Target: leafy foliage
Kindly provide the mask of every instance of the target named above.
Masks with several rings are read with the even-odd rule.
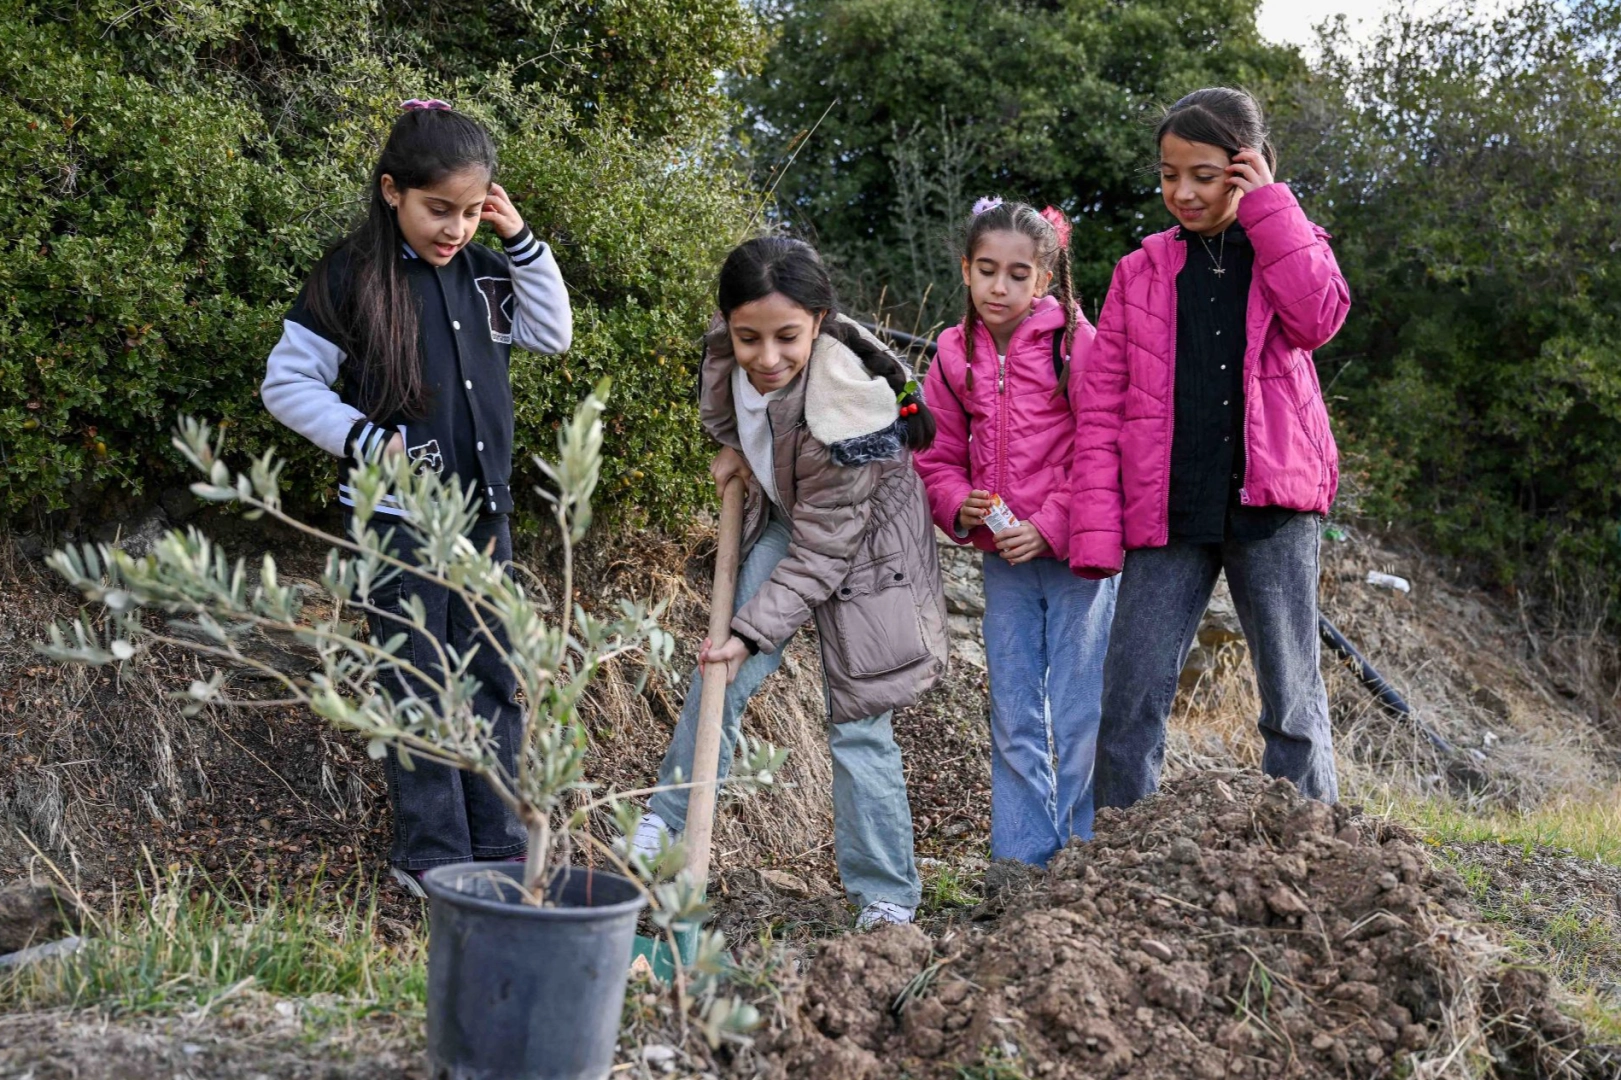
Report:
[[[277,427],[255,399],[265,357],[305,272],[359,211],[365,178],[400,99],[431,94],[452,100],[490,125],[502,153],[502,179],[537,234],[554,242],[576,307],[576,346],[559,361],[514,353],[520,452],[546,445],[585,389],[612,373],[623,411],[610,420],[615,453],[603,464],[606,501],[667,520],[698,496],[702,439],[689,392],[714,266],[745,226],[749,201],[723,142],[733,111],[713,73],[746,70],[761,42],[758,23],[738,0],[615,0],[584,6],[561,0],[450,0],[425,10],[393,0],[205,0],[141,4],[12,0],[0,7],[0,513],[89,507],[108,490],[147,491],[177,479],[183,467],[164,434],[177,411],[214,418],[234,446],[256,454],[275,442],[291,448],[301,497],[320,500],[333,494],[334,464]]]
[[[1087,311],[1095,316],[1114,264],[1144,234],[1169,224],[1158,201],[1151,134],[1155,111],[1195,87],[1220,83],[1266,88],[1302,70],[1295,52],[1264,43],[1255,30],[1256,0],[1171,0],[1167,2],[976,3],[971,0],[811,0],[781,6],[777,35],[760,77],[738,86],[754,123],[749,130],[758,156],[777,165],[782,212],[792,226],[813,235],[840,263],[849,300],[870,308],[885,287],[903,320],[922,310],[923,324],[961,317],[954,233],[977,195],[991,193],[1051,203],[1073,216],[1077,282]],[[798,148],[792,168],[779,167]]]
[[[1369,512],[1417,519],[1454,552],[1482,560],[1507,581],[1525,569],[1551,570],[1562,587],[1582,580],[1613,601],[1621,552],[1621,222],[1621,96],[1621,5],[1533,0],[1500,18],[1480,22],[1459,10],[1427,21],[1396,18],[1360,52],[1340,29],[1325,36],[1323,62],[1298,92],[1284,141],[1290,175],[1328,228],[1353,289],[1353,318],[1321,362],[1362,481],[1361,500]]]
[[[367,738],[374,758],[397,747],[406,768],[413,756],[473,772],[484,778],[529,831],[526,888],[545,882],[576,836],[600,848],[582,829],[592,806],[620,803],[616,795],[577,807],[574,796],[591,788],[585,779],[586,736],[576,708],[600,666],[621,657],[641,656],[655,669],[664,667],[674,640],[656,624],[657,611],[623,600],[615,617],[595,616],[574,603],[571,554],[587,530],[601,463],[606,383],[586,398],[559,433],[556,463],[534,462],[554,483],[536,493],[552,506],[563,543],[564,589],[557,618],[548,620],[514,574],[466,538],[477,516],[478,499],[428,469],[418,473],[401,454],[350,472],[356,503],[343,537],[300,522],[283,507],[280,461],[267,451],[245,473],[229,470],[207,425],[185,419],[174,444],[202,477],[191,490],[206,501],[239,504],[251,518],[270,517],[330,545],[321,585],[335,602],[324,615],[310,615],[301,592],[280,582],[274,555],[266,553],[256,577],[196,528],[171,531],[142,559],[106,544],[58,550],[49,561],[71,586],[106,615],[51,628],[44,653],[62,662],[100,666],[133,660],[152,645],[171,645],[275,680],[289,700]],[[516,773],[502,765],[489,720],[473,711],[479,682],[470,672],[472,654],[446,653],[427,667],[412,661],[405,632],[374,636],[353,623],[355,616],[389,616],[370,601],[377,587],[401,575],[412,575],[452,594],[484,625],[499,628],[499,642],[489,641],[516,680],[524,711]],[[250,657],[241,646],[254,633],[290,635],[319,654],[319,668],[307,677],[294,677]],[[745,764],[732,786],[769,785],[784,755],[766,745],[744,744]],[[223,670],[187,690],[189,712],[216,701],[231,702]],[[390,553],[389,533],[404,528],[419,554],[414,563]],[[390,497],[404,510],[405,520],[377,519],[377,507]],[[404,677],[427,689],[422,696],[382,690],[407,684]],[[426,616],[414,597],[406,612],[420,627]],[[162,626],[147,621],[149,613],[166,616]]]
[[[684,856],[679,842],[649,862],[593,835],[592,811],[607,810],[623,835],[636,824],[635,792],[597,795],[586,778],[587,735],[577,707],[600,667],[619,658],[643,658],[650,671],[666,669],[674,641],[655,621],[660,611],[626,600],[607,618],[574,603],[573,551],[586,534],[602,465],[606,379],[580,404],[558,434],[556,460],[533,462],[551,483],[535,492],[550,507],[562,541],[563,589],[550,619],[510,568],[468,540],[480,499],[430,470],[416,471],[402,454],[356,468],[348,475],[356,503],[342,537],[302,522],[286,512],[281,489],[282,462],[267,450],[243,473],[228,468],[208,425],[184,418],[173,444],[202,478],[190,488],[202,500],[240,505],[250,519],[268,517],[330,546],[321,584],[333,603],[315,615],[300,590],[281,584],[274,555],[266,553],[256,576],[196,528],[170,531],[141,559],[106,544],[57,550],[49,564],[93,606],[72,623],[53,625],[39,651],[59,662],[100,667],[135,661],[156,645],[188,650],[218,667],[181,694],[190,715],[211,704],[252,704],[231,694],[226,669],[249,669],[280,684],[284,698],[366,738],[373,758],[396,752],[404,769],[426,759],[482,777],[526,829],[528,841],[521,888],[513,901],[544,904],[577,848],[651,884],[655,922],[671,934],[701,921],[707,911],[703,882],[681,872]],[[405,631],[376,633],[369,617],[397,618],[371,601],[379,586],[406,574],[447,592],[492,633],[465,654],[443,647],[432,664],[413,657]],[[711,1044],[742,1037],[760,1020],[754,1007],[724,992],[725,938],[700,932],[691,969],[693,984],[679,989],[684,1009],[696,1009]],[[515,680],[523,714],[515,769],[503,765],[490,721],[474,712],[478,681],[469,671],[474,652],[494,649]],[[738,766],[722,783],[733,795],[770,787],[786,761],[786,751],[743,737]],[[244,648],[259,634],[289,636],[317,652],[318,666],[306,676],[289,675],[252,658]],[[393,555],[392,535],[403,528],[417,553],[415,562]],[[420,628],[427,616],[419,599],[411,597],[403,615]],[[404,509],[403,520],[376,517],[386,497]]]

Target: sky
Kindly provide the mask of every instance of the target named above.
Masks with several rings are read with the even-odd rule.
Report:
[[[1398,0],[1262,0],[1257,23],[1263,36],[1280,43],[1309,46],[1315,42],[1314,25],[1340,13],[1347,16],[1353,36],[1366,37],[1373,33],[1383,15],[1394,8],[1405,7],[1425,16],[1445,7],[1445,0],[1412,0],[1405,4]],[[1501,0],[1486,0],[1469,5],[1475,9],[1503,7]]]
[[[1364,34],[1375,24],[1389,6],[1389,0],[1262,0],[1257,21],[1261,34],[1274,42],[1307,46],[1314,40],[1314,25],[1335,15],[1344,14],[1355,24],[1360,19]]]

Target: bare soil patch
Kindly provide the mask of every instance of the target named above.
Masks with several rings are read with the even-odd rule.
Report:
[[[838,1078],[957,1077],[964,1068],[1016,1067],[1025,1076],[1175,1078],[1439,1075],[1453,1063],[1493,1064],[1500,1076],[1600,1076],[1607,1063],[1583,1046],[1580,1028],[1554,1008],[1545,975],[1500,965],[1501,951],[1468,925],[1472,909],[1462,879],[1402,831],[1303,799],[1289,784],[1246,772],[1209,771],[1168,783],[1163,793],[1127,811],[1101,813],[1095,843],[1071,845],[1029,888],[1008,900],[988,932],[935,942],[913,926],[835,940],[820,951],[785,1014],[787,1023],[764,1045],[774,1075]]]
[[[303,1014],[320,1006],[252,999],[222,1007],[221,1015],[110,1020],[92,1013],[64,1011],[0,1015],[0,1076],[33,1080],[271,1080],[428,1080],[420,1021],[378,1017],[315,1028],[313,1035]]]

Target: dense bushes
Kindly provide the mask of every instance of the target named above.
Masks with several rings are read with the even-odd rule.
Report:
[[[0,505],[7,514],[95,505],[102,491],[152,489],[181,474],[167,438],[180,410],[222,421],[239,450],[297,441],[267,417],[254,394],[283,313],[308,267],[358,210],[363,179],[400,98],[430,94],[452,99],[490,124],[503,153],[503,180],[538,233],[554,239],[576,306],[575,348],[559,361],[515,353],[520,456],[553,448],[552,427],[603,373],[615,376],[616,421],[604,487],[655,517],[668,517],[696,494],[702,445],[689,389],[715,265],[745,227],[749,202],[723,151],[732,113],[713,73],[745,66],[759,45],[759,27],[736,0],[439,2],[430,9],[384,0],[215,0],[138,5],[5,0],[0,13]],[[295,490],[316,499],[329,494],[336,472],[318,453],[300,446],[288,477]]]
[[[1621,4],[1535,0],[1493,23],[1458,15],[1394,23],[1361,50],[1342,36],[1331,37],[1314,76],[1299,87],[1283,139],[1293,177],[1334,240],[1354,293],[1353,317],[1319,366],[1333,392],[1363,508],[1423,525],[1451,551],[1483,561],[1505,581],[1551,570],[1558,584],[1616,597],[1621,549],[1621,170]]]
[[[1304,68],[1296,52],[1263,42],[1254,27],[1258,0],[1170,0],[1118,3],[981,3],[976,0],[806,0],[783,6],[779,32],[760,76],[739,88],[756,122],[749,130],[765,165],[783,162],[807,130],[816,130],[777,184],[783,214],[795,227],[814,235],[839,262],[848,299],[869,310],[883,297],[903,324],[961,317],[954,236],[977,195],[996,193],[1053,203],[1077,218],[1074,234],[1077,280],[1085,309],[1095,317],[1114,264],[1143,234],[1169,225],[1158,199],[1150,118],[1154,108],[1197,86],[1219,83],[1262,86],[1285,82]]]

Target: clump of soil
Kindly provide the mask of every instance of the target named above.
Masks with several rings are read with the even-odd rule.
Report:
[[[1162,793],[1126,811],[1101,811],[1094,842],[1072,844],[1024,889],[1003,891],[989,932],[932,942],[914,926],[837,939],[818,954],[785,1011],[785,1023],[760,1046],[776,1075],[848,1080],[896,1076],[957,1077],[965,1067],[993,1075],[1065,1078],[1373,1077],[1463,1075],[1471,1066],[1505,1076],[1581,1076],[1581,1028],[1558,1013],[1545,975],[1501,967],[1498,948],[1464,926],[1471,913],[1467,891],[1455,871],[1434,863],[1408,834],[1300,796],[1292,785],[1250,772],[1212,771],[1170,782]]]

